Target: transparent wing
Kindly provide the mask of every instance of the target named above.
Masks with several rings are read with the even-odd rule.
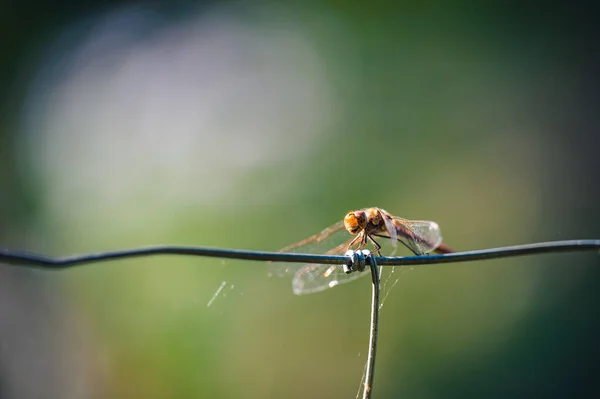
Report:
[[[397,217],[393,217],[391,221],[395,228],[397,239],[401,242],[414,253],[418,255],[429,253],[439,247],[442,242],[441,232],[438,224],[432,221],[413,221]],[[394,238],[389,234],[390,233],[378,233],[377,236]]]
[[[316,234],[305,239],[280,249],[278,252],[296,252],[303,253],[302,250],[308,247],[312,247],[316,244],[321,243],[326,243],[337,233],[341,232],[345,232],[344,224],[342,220],[326,228],[320,232]]]
[[[336,265],[308,264],[297,272],[293,279],[292,284],[294,294],[299,295],[315,293],[344,283],[349,282],[370,274],[370,270],[367,266],[363,272],[355,272],[348,274],[344,272],[342,266]]]
[[[338,222],[330,226],[318,233],[305,239],[285,247],[278,251],[279,252],[311,253],[312,254],[343,254],[346,249],[337,249],[342,244],[347,244],[352,238],[346,231],[342,222]],[[281,277],[294,274],[307,264],[294,263],[268,262],[267,269],[269,274]]]
[[[393,222],[393,217],[389,216],[386,211],[382,211],[385,212],[382,214],[384,223],[386,228],[386,230],[390,239],[390,243],[393,249],[392,254],[394,254],[396,250],[397,246],[398,237],[397,234],[397,230]]]
[[[352,281],[369,273],[361,272],[345,273],[341,265],[308,264],[290,263],[270,262],[267,267],[270,274],[280,276],[295,274],[292,283],[293,292],[297,295],[316,293],[346,282]],[[343,222],[339,222],[314,235],[284,248],[277,252],[289,252],[334,255],[342,255],[346,252],[348,245],[353,238],[344,228]]]

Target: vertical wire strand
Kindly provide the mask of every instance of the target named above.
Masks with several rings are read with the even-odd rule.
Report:
[[[370,399],[372,394],[374,375],[376,353],[378,334],[379,308],[380,296],[380,280],[379,269],[374,256],[368,251],[363,251],[369,263],[371,269],[372,283],[372,303],[371,312],[370,335],[369,348],[368,352],[367,365],[363,394],[363,399]]]

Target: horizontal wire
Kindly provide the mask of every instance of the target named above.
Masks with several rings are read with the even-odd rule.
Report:
[[[86,254],[60,258],[47,257],[36,254],[5,249],[0,249],[0,262],[20,266],[56,270],[105,261],[147,256],[164,255],[184,255],[258,261],[266,261],[296,263],[341,264],[351,265],[352,257],[340,255],[322,255],[272,252],[247,250],[173,246],[151,246],[139,248]],[[408,266],[432,264],[462,262],[547,253],[591,251],[600,251],[600,240],[569,240],[537,243],[438,255],[395,257],[376,257],[377,265],[398,266]]]

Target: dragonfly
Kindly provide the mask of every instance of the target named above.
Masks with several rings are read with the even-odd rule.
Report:
[[[376,239],[382,238],[390,244],[394,253],[399,242],[416,255],[422,255],[432,253],[440,254],[453,252],[449,247],[442,243],[442,238],[439,226],[435,221],[410,220],[395,216],[380,208],[372,207],[348,212],[344,219],[305,239],[285,247],[277,252],[316,253],[323,252],[327,255],[341,255],[350,249],[359,250],[364,248],[370,243],[373,247],[373,252],[380,256],[383,248]],[[311,264],[299,265],[269,263],[269,273],[280,276],[294,274],[292,282],[293,292],[298,295],[316,293],[338,285],[352,281],[368,274],[368,268],[363,272],[355,271],[347,274],[340,265]]]

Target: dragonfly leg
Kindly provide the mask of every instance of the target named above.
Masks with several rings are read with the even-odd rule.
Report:
[[[360,237],[362,242],[362,238],[360,234],[359,234],[348,244],[347,249],[348,250],[352,249],[351,248],[356,242]],[[359,250],[361,245],[359,243],[359,248],[358,248]]]
[[[380,251],[381,247],[371,236],[372,235],[366,235],[366,236],[370,242],[374,245],[375,249],[374,251],[378,256],[382,256]]]

